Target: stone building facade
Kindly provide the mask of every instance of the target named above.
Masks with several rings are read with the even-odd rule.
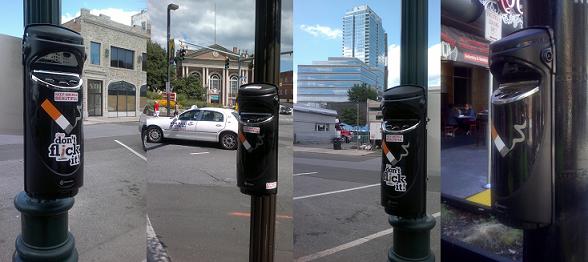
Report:
[[[83,94],[84,117],[135,117],[139,115],[146,101],[146,85],[147,75],[143,67],[146,60],[146,45],[151,36],[139,26],[129,26],[112,21],[108,16],[102,15],[98,16],[92,15],[88,9],[81,9],[80,16],[64,23],[64,26],[80,33],[84,39],[87,57],[84,65],[83,78],[84,83]]]
[[[237,59],[237,53],[239,53],[236,47],[230,50],[217,44],[209,46],[209,48],[231,53],[236,55],[228,55],[221,52],[205,49],[193,50],[189,50],[186,55],[184,60],[179,63],[177,67],[177,75],[184,77],[195,75],[199,80],[206,92],[206,101],[209,103],[218,104],[227,107],[234,107],[238,87],[253,80],[252,59],[247,54],[241,55],[240,68]],[[228,57],[229,64],[227,69],[225,65]],[[241,82],[239,82],[239,75],[241,75]]]

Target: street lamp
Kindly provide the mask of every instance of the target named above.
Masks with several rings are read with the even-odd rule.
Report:
[[[171,64],[173,60],[171,59],[170,46],[170,11],[172,10],[176,10],[180,7],[178,5],[171,3],[167,5],[167,57],[168,61],[167,66],[167,71],[166,92],[166,98],[167,102],[166,106],[167,110],[167,116],[171,115],[170,114],[170,107],[171,77]]]

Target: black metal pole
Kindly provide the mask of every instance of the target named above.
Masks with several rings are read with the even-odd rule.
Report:
[[[588,256],[588,173],[588,52],[588,3],[584,1],[556,0],[527,0],[524,6],[526,10],[525,18],[528,26],[549,26],[554,32],[556,55],[556,76],[554,86],[554,149],[555,165],[554,184],[554,221],[552,225],[538,230],[525,230],[524,235],[524,261],[585,261]]]
[[[280,61],[280,41],[281,19],[281,0],[256,0],[255,38],[254,69],[255,82],[279,85]],[[249,262],[270,262],[274,260],[274,246],[276,206],[276,194],[268,194],[270,195],[251,196],[250,252],[249,257]],[[278,131],[276,128],[275,132],[277,135]]]
[[[166,99],[167,103],[166,106],[167,116],[170,116],[169,111],[170,113],[170,103],[171,81],[171,67],[172,59],[171,61],[170,40],[170,14],[171,10],[169,5],[168,4],[167,11],[167,33],[166,37],[167,49],[167,72],[166,93]]]
[[[61,24],[61,0],[24,0],[23,4],[23,9],[24,25],[40,23],[59,25]]]
[[[14,205],[21,214],[21,233],[16,240],[13,261],[64,261],[71,262],[79,260],[73,235],[69,232],[68,223],[68,210],[72,208],[74,201],[73,197],[50,199],[43,199],[33,198],[23,191],[14,198]],[[24,25],[39,24],[61,25],[61,0],[23,0],[24,14]],[[37,165],[42,163],[30,163],[25,161],[23,166]],[[27,107],[26,94],[23,100],[23,107]],[[26,73],[23,77],[23,86],[26,82]],[[33,142],[25,140],[25,144]],[[27,116],[23,113],[25,121]],[[28,132],[26,127],[24,132]]]
[[[417,85],[427,88],[428,82],[427,58],[428,54],[428,0],[402,0],[401,44],[401,58],[400,79],[401,85]],[[431,216],[423,214],[423,216],[414,218],[408,218],[391,215],[389,218],[389,222],[394,229],[393,236],[393,245],[388,254],[388,261],[434,261],[435,259],[430,249],[430,230],[435,226],[436,220]],[[427,162],[425,149],[420,161],[423,166],[422,171],[426,172],[426,168]],[[423,190],[420,201],[423,201],[426,207],[426,190]],[[426,146],[426,131],[424,137],[417,138]],[[426,174],[422,176],[426,180]]]

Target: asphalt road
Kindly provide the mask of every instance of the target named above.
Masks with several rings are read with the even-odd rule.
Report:
[[[74,236],[81,261],[143,261],[145,257],[145,220],[146,204],[144,196],[146,187],[145,173],[147,172],[145,161],[115,141],[116,140],[141,153],[141,139],[137,134],[137,123],[121,123],[119,124],[98,124],[85,126],[85,148],[84,185],[75,198],[75,203],[69,214],[69,227]],[[14,208],[13,199],[18,192],[23,190],[23,153],[22,136],[4,135],[0,147],[0,212],[0,261],[11,261],[11,256],[14,251],[14,242],[20,231],[20,213]]]
[[[215,143],[207,143],[173,140],[158,145],[150,144],[147,152],[149,170],[147,196],[147,212],[154,231],[165,250],[172,261],[247,261],[249,244],[249,222],[250,196],[241,194],[236,184],[236,151],[221,150]],[[292,122],[291,116],[280,116],[279,167],[276,230],[276,261],[292,261],[292,255]],[[152,256],[147,260],[155,260]]]
[[[379,182],[381,159],[379,154],[372,154],[365,156],[351,156],[331,155],[303,152],[294,152],[294,256],[296,261],[387,261],[387,253],[393,242],[387,215],[380,203],[380,193]],[[440,210],[440,176],[429,178],[427,197],[427,206],[428,214],[434,214],[438,217]],[[439,226],[438,222],[431,234],[431,245],[436,258],[440,258]]]

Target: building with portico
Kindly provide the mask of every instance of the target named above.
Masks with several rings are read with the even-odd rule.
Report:
[[[208,103],[217,104],[227,107],[232,107],[235,103],[238,87],[243,84],[250,82],[253,76],[252,63],[252,59],[250,55],[246,53],[241,53],[241,62],[238,61],[237,56],[240,51],[235,47],[231,50],[217,44],[209,46],[210,49],[203,48],[196,50],[187,50],[184,60],[179,62],[177,66],[177,76],[186,77],[193,75],[200,80],[201,85],[206,91],[206,100]],[[223,52],[230,53],[235,55],[229,55]],[[239,76],[241,76],[241,80],[239,82]],[[214,50],[224,51],[220,52]]]

